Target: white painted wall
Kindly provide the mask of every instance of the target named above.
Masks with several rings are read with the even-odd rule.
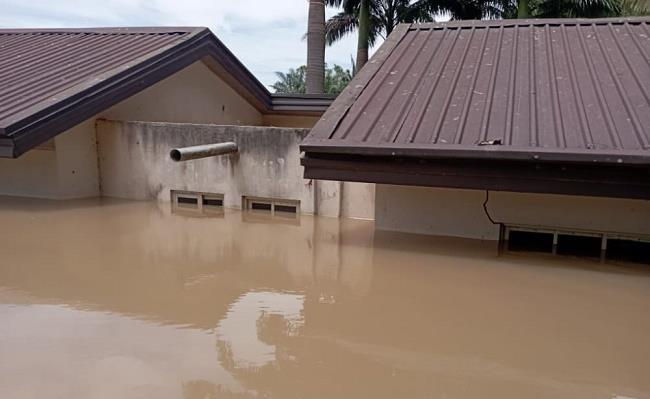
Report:
[[[485,199],[485,192],[472,190],[455,190],[420,187],[385,185],[376,185],[376,212],[375,217],[377,229],[384,230],[433,235],[463,237],[490,240],[498,240],[499,227],[492,224],[483,211],[482,204]]]
[[[201,62],[197,62],[103,112],[99,117],[116,120],[134,120],[164,122],[191,123],[208,123],[228,125],[250,125],[257,126],[262,124],[262,114]]]
[[[57,154],[53,147],[52,149],[35,149],[26,153],[18,159],[10,159],[0,158],[0,194],[28,197],[47,198],[59,198]]]
[[[561,228],[616,232],[623,233],[650,235],[650,201],[643,200],[621,199],[563,195],[491,192],[488,207],[494,219],[505,224],[519,224],[542,225]]]
[[[92,121],[86,121],[69,130],[65,133],[54,138],[53,145],[48,148],[38,148],[28,152],[18,159],[0,159],[0,194],[33,197],[62,199],[97,196],[99,194],[96,143],[94,133],[94,125]]]
[[[376,225],[377,229],[435,235],[463,237],[490,240],[498,240],[499,227],[491,223],[482,208],[486,197],[485,191],[383,185],[377,185],[376,196]],[[487,205],[489,213],[496,222],[507,224],[519,224],[571,229],[604,231],[621,233],[650,235],[650,201],[561,195],[500,192],[490,191],[490,198]]]

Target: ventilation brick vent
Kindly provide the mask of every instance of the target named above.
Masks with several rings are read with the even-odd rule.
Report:
[[[602,261],[608,260],[650,264],[650,237],[606,232],[557,229],[550,227],[543,227],[510,225],[505,227],[502,246],[509,251],[539,252],[588,258],[598,258]]]

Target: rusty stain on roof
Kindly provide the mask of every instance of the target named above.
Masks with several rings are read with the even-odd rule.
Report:
[[[631,18],[627,19],[561,20],[507,20],[417,24],[401,26],[373,61],[365,67],[303,142],[302,149],[308,153],[337,153],[371,155],[394,155],[424,157],[451,157],[547,160],[618,163],[623,162],[650,164],[650,18]]]

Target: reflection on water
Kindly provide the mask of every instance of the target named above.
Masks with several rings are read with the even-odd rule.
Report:
[[[299,327],[303,324],[302,312],[304,301],[303,295],[274,292],[248,292],[236,300],[230,307],[224,319],[220,321],[217,330],[217,337],[219,346],[231,359],[234,366],[241,369],[259,367],[272,363],[276,360],[276,346],[265,342],[273,342],[273,335],[289,337],[297,335]]]
[[[153,203],[98,200],[64,202],[0,199],[0,398],[367,398],[538,398],[650,398],[650,344],[650,275],[643,269],[625,268],[557,257],[514,255],[496,257],[493,244],[470,241],[373,232],[371,222],[303,217],[293,224],[227,211],[215,218],[172,214],[168,206]]]

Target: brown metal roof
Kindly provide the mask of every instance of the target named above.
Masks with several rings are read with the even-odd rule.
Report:
[[[308,157],[346,155],[348,160],[385,156],[391,158],[512,161],[650,166],[650,17],[633,19],[464,21],[400,26],[329,109],[300,147]],[[341,170],[332,178],[342,178]]]
[[[100,28],[78,29],[0,29],[0,156],[16,157],[31,148],[196,61],[201,60],[262,112],[320,115],[333,100],[327,96],[313,97],[273,96],[207,28],[172,27],[168,28]]]
[[[89,80],[101,80],[106,73],[115,73],[116,68],[128,66],[143,56],[167,48],[192,35],[193,31],[188,29],[158,30],[105,29],[82,31],[69,30],[25,31],[13,30],[0,32],[0,127],[6,128],[38,110],[47,107],[48,103],[54,103],[64,96],[59,94]]]

